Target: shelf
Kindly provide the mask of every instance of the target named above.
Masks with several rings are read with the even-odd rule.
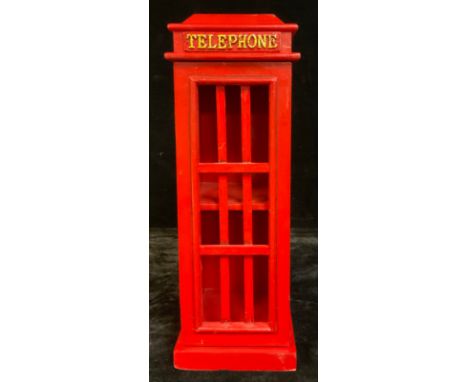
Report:
[[[218,199],[218,182],[213,180],[200,180],[200,208],[203,210],[216,210],[219,208]],[[228,208],[231,210],[243,210],[242,197],[242,177],[228,179]],[[252,210],[268,210],[268,189],[267,184],[260,184],[259,186],[253,187],[252,194]]]
[[[198,332],[211,332],[209,333],[218,332],[271,332],[272,329],[269,323],[265,322],[257,322],[231,321],[227,322],[217,321],[205,321],[195,330]]]
[[[236,162],[218,162],[214,163],[198,163],[198,169],[200,173],[268,173],[270,169],[269,163]]]

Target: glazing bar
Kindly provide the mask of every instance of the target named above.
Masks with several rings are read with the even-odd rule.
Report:
[[[218,153],[218,162],[226,162],[227,158],[226,125],[226,98],[224,86],[216,86],[217,119]],[[228,244],[229,240],[228,190],[227,175],[221,174],[218,178],[219,185],[218,188],[219,208],[220,244],[224,245]],[[230,321],[230,277],[229,256],[220,256],[220,278],[221,300],[221,321]]]

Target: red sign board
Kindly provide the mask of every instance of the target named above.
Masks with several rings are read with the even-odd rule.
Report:
[[[213,32],[209,33],[191,32],[184,32],[183,37],[185,41],[184,48],[185,51],[215,51],[246,52],[251,51],[258,52],[267,51],[274,52],[280,50],[281,37],[279,32]]]

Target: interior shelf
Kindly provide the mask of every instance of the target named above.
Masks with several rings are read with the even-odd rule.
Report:
[[[200,208],[203,210],[216,210],[219,208],[218,199],[218,182],[215,180],[200,180],[200,202],[201,200]],[[242,189],[242,178],[228,179],[228,208],[231,210],[243,210],[242,197],[243,192]],[[259,184],[252,188],[252,210],[268,210],[268,184]]]

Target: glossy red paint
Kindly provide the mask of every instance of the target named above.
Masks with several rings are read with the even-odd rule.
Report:
[[[291,51],[292,34],[299,28],[296,24],[286,24],[273,15],[196,15],[179,24],[167,25],[174,35],[174,51],[165,54],[165,58],[174,62],[175,111],[179,242],[179,278],[181,329],[174,352],[174,366],[179,369],[196,370],[255,370],[292,371],[296,369],[296,352],[290,310],[290,146],[291,114],[291,62],[299,59],[300,55]]]

